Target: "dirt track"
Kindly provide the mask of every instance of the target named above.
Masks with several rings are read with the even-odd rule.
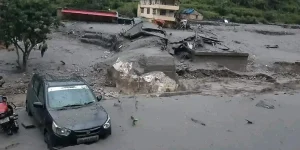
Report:
[[[93,85],[96,92],[106,93],[109,96],[113,95],[117,96],[118,91],[110,87],[105,87],[105,77],[101,74],[93,70],[93,65],[112,56],[113,53],[101,47],[82,43],[78,40],[78,34],[84,30],[95,31],[109,33],[119,33],[124,29],[128,29],[130,26],[123,25],[86,23],[67,23],[65,28],[60,32],[56,32],[51,35],[48,44],[49,48],[42,59],[39,51],[33,51],[29,59],[29,68],[27,73],[17,73],[15,65],[16,56],[14,51],[1,50],[0,57],[0,75],[4,77],[5,83],[2,89],[0,87],[0,94],[14,94],[26,92],[26,87],[32,73],[38,71],[59,74],[66,74],[75,73],[81,75]],[[229,26],[204,26],[206,30],[211,30],[219,39],[224,41],[227,46],[234,50],[239,51],[246,52],[250,54],[248,69],[247,74],[262,73],[271,76],[280,82],[290,82],[289,80],[299,80],[298,72],[294,71],[300,68],[296,67],[282,72],[282,68],[280,62],[276,72],[272,63],[284,61],[292,62],[300,61],[300,44],[297,39],[300,39],[300,31],[292,29],[287,29],[277,26],[253,25],[242,25],[237,27]],[[276,89],[276,84],[264,81],[258,78],[247,79],[243,78],[222,76],[206,76],[205,78],[195,79],[185,78],[181,81],[188,83],[191,89],[195,89],[202,90],[204,94],[219,95],[233,95],[245,93],[258,93],[266,91],[272,92],[278,90],[284,90],[288,91],[298,88],[297,82],[295,81],[291,88],[282,88]],[[190,31],[178,31],[167,29],[166,31],[176,37],[187,37],[194,33]],[[203,69],[196,65],[189,65],[191,70]],[[277,49],[266,48],[265,45],[279,45]],[[208,64],[203,65],[207,65],[209,70],[214,69]],[[272,33],[277,35],[264,35]],[[269,31],[267,32],[256,32],[258,31]],[[64,66],[61,61],[65,62]],[[288,33],[281,35],[277,34]]]

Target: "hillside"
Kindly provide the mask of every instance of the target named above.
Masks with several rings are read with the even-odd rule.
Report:
[[[300,24],[300,0],[181,0],[181,9],[186,8],[194,8],[204,14],[205,19],[215,19],[220,18],[224,16],[235,22],[252,23],[256,23],[260,22],[264,23],[269,22],[273,22],[293,24]]]
[[[276,23],[300,24],[300,0],[181,0],[181,9],[188,8],[193,8],[197,10],[203,14],[205,19],[208,20],[221,19],[219,18],[225,17],[229,19],[234,22],[247,23],[265,23],[269,22]],[[87,9],[110,10],[118,10],[119,14],[130,17],[134,17],[136,15],[137,7],[137,2],[134,0],[60,0],[56,0],[55,6],[64,6]]]

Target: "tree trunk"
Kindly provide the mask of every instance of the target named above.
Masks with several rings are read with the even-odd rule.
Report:
[[[18,46],[14,45],[15,47],[15,48],[17,55],[17,60],[16,60],[18,67],[21,67],[20,62],[20,57],[19,50]]]
[[[28,58],[29,54],[30,53],[24,52],[23,54],[22,65],[22,69],[23,71],[27,71],[27,64],[28,60],[29,56]]]

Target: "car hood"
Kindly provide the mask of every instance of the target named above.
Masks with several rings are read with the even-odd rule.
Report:
[[[54,121],[55,121],[58,126],[67,128],[71,130],[76,130],[89,129],[95,127],[97,127],[103,125],[106,121],[108,117],[107,113],[102,106],[98,104],[94,104],[94,105],[87,106],[73,109],[59,110],[53,110],[49,111],[50,114],[53,120]]]

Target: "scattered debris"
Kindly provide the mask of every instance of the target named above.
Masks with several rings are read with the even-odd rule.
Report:
[[[193,118],[191,118],[191,122],[192,121],[195,123],[203,125],[201,126],[206,126],[206,124],[204,122],[197,120]]]
[[[266,102],[262,100],[261,100],[255,105],[258,107],[260,107],[268,109],[275,109],[275,106],[267,103],[268,102]]]
[[[131,115],[132,125],[133,126],[135,126],[137,121],[138,121],[138,119],[132,116]]]
[[[67,64],[63,61],[59,61],[63,64],[61,65],[63,65]]]
[[[279,48],[279,46],[277,45],[265,45],[266,48]]]
[[[276,78],[275,80],[273,77],[266,74],[261,73],[255,74],[243,74],[232,71],[228,69],[222,69],[224,68],[218,69],[199,69],[193,70],[190,68],[186,66],[177,66],[176,72],[180,78],[181,77],[188,78],[188,79],[208,77],[217,77],[222,78],[220,77],[227,78],[236,78],[253,80],[254,79],[260,79],[264,81],[273,83],[276,82]]]
[[[184,19],[182,19],[179,23],[177,27],[177,29],[187,30],[191,29],[191,27],[189,23],[188,24],[188,20]]]
[[[5,147],[4,149],[7,150],[11,149],[18,146],[19,145],[21,144],[19,143],[15,143],[11,144]]]
[[[119,103],[114,103],[114,105],[112,106],[117,107],[121,107],[121,104]]]
[[[26,129],[30,129],[35,128],[35,125],[28,122],[22,122],[22,126]]]
[[[179,56],[180,59],[190,59],[193,61],[194,56],[199,52],[203,52],[212,53],[211,50],[206,46],[209,46],[213,48],[213,49],[217,48],[216,49],[224,50],[216,53],[224,53],[224,51],[228,51],[231,49],[222,43],[224,42],[219,40],[214,36],[210,36],[205,33],[204,32],[204,31],[201,31],[201,34],[196,29],[195,34],[195,35],[188,37],[180,41],[176,41],[172,40],[168,43],[171,45],[172,49],[168,49],[170,54]],[[209,32],[210,34],[210,30],[205,32]],[[204,33],[203,35],[202,32]],[[207,44],[209,45],[204,45]]]
[[[232,41],[237,44],[241,44],[241,42],[237,41]]]
[[[226,19],[224,19],[224,23],[226,23],[226,24],[230,22]]]
[[[249,124],[253,124],[255,123],[251,121],[246,119],[248,125]]]
[[[295,33],[283,31],[274,31],[260,30],[256,30],[258,29],[254,30],[254,32],[261,34],[268,35],[276,36],[283,35],[295,35]]]
[[[231,100],[227,100],[229,101],[224,101],[227,103],[233,101]]]

